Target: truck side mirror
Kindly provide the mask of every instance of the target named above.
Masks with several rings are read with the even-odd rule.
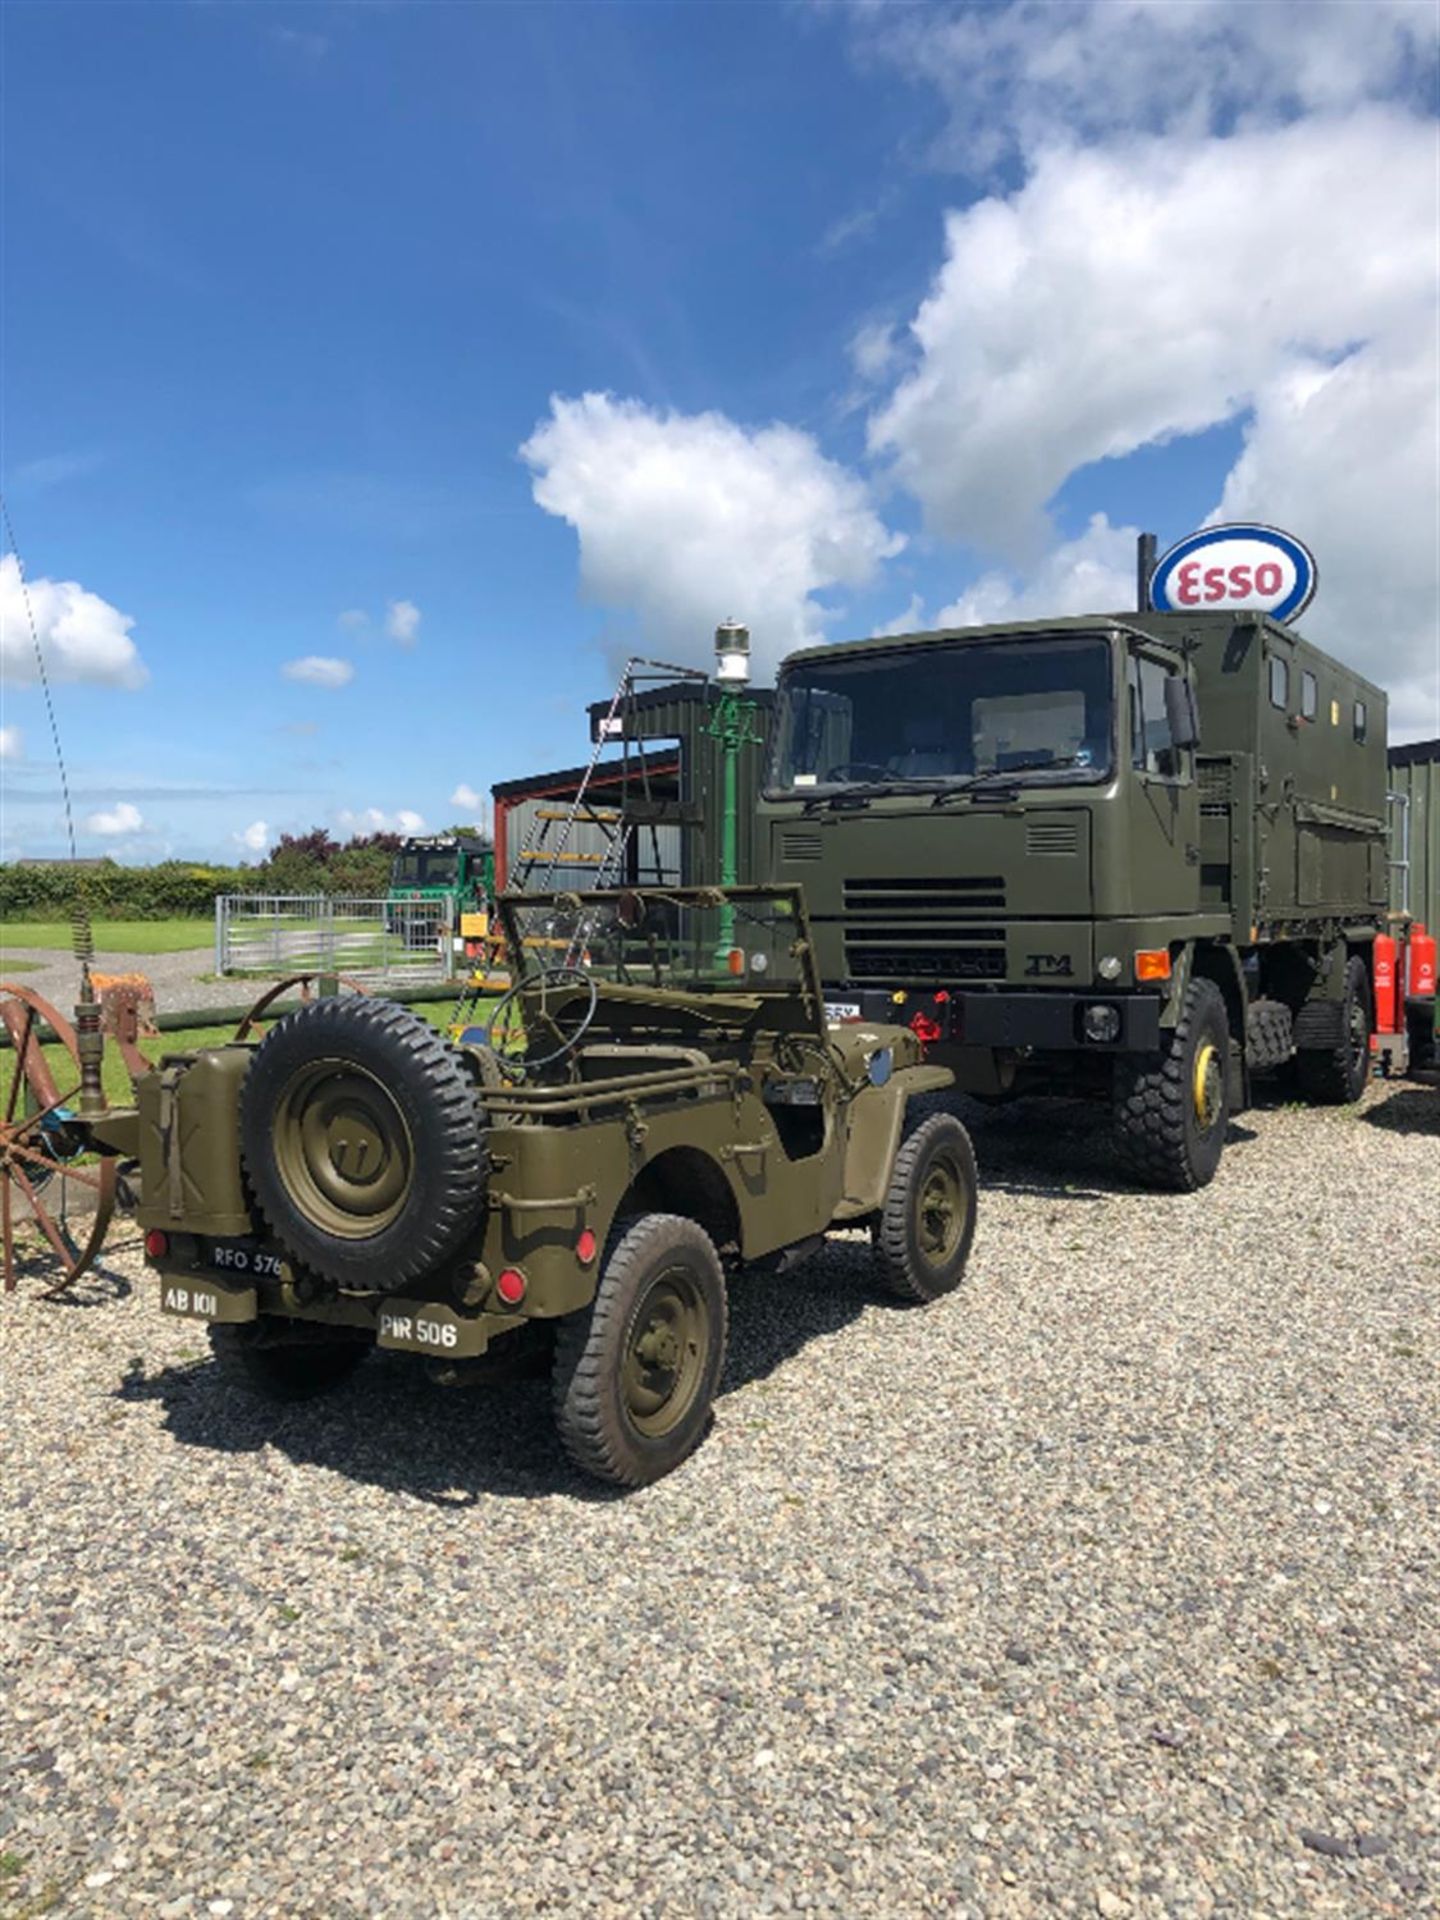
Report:
[[[1164,694],[1167,723],[1172,745],[1178,748],[1193,748],[1200,743],[1200,730],[1194,688],[1191,682],[1180,675],[1172,674],[1165,677]]]

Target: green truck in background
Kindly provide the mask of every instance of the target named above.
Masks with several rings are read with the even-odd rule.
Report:
[[[465,916],[489,916],[495,892],[495,860],[492,842],[477,833],[454,832],[406,838],[395,855],[385,904],[387,931],[401,936],[408,947],[431,947],[444,929],[459,933]]]
[[[967,1091],[991,1101],[1029,1092],[1088,1093],[1109,1103],[1130,1169],[1159,1188],[1195,1190],[1214,1176],[1231,1116],[1247,1105],[1252,1075],[1293,1062],[1301,1092],[1318,1103],[1357,1099],[1370,1073],[1373,943],[1387,916],[1385,693],[1265,614],[1203,611],[1127,613],[948,630],[827,646],[793,655],[782,665],[759,812],[765,877],[804,887],[832,1015],[906,1022]]]

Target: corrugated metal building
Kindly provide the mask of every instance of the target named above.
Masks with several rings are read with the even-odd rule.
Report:
[[[717,685],[697,678],[637,690],[619,706],[603,700],[588,708],[590,740],[611,743],[590,777],[584,815],[566,825],[587,771],[584,765],[527,776],[493,786],[497,887],[584,887],[591,880],[622,820],[632,826],[626,849],[624,879],[627,884],[711,885],[720,879],[723,750],[712,729],[721,695]],[[763,776],[775,692],[761,688],[745,692],[746,740],[737,753],[738,871],[743,880],[756,873],[755,804]]]
[[[1440,739],[1391,748],[1387,756],[1392,818],[1391,908],[1397,911],[1407,911],[1433,931],[1440,929]]]

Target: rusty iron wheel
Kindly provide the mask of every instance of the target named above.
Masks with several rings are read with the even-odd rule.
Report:
[[[112,1155],[78,1166],[85,1149],[84,1134],[71,1123],[80,1085],[79,1054],[73,1027],[51,1004],[26,987],[0,983],[0,1019],[11,1038],[13,1064],[0,1106],[0,1248],[3,1252],[3,1289],[13,1292],[22,1273],[42,1275],[47,1298],[64,1291],[88,1269],[101,1248],[116,1202],[117,1165]],[[55,1045],[69,1060],[52,1065],[42,1048],[41,1030],[49,1027]]]
[[[302,1004],[308,1004],[315,996],[312,990],[313,984],[325,977],[322,973],[311,971],[290,976],[269,986],[252,1005],[233,1035],[234,1042],[244,1041],[249,1037],[252,1027],[264,1018],[273,1004],[292,989],[300,987]],[[367,996],[368,988],[352,976],[334,975],[337,984],[355,995]]]

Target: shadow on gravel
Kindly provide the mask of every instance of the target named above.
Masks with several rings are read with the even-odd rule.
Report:
[[[482,1496],[533,1498],[563,1494],[598,1503],[626,1496],[581,1476],[565,1460],[550,1416],[548,1378],[524,1363],[483,1386],[447,1390],[432,1384],[415,1358],[376,1352],[347,1385],[322,1400],[286,1407],[260,1402],[225,1384],[211,1362],[171,1365],[151,1374],[137,1357],[115,1391],[119,1400],[161,1404],[167,1429],[180,1444],[238,1455],[272,1447],[296,1464],[314,1466],[451,1509],[475,1505]],[[730,1287],[730,1339],[717,1414],[723,1422],[725,1397],[777,1370],[813,1340],[838,1332],[857,1319],[867,1305],[893,1305],[874,1284],[868,1243],[841,1241],[787,1276],[741,1273]]]
[[[985,1190],[1063,1201],[1096,1202],[1110,1196],[1128,1196],[1150,1190],[1119,1168],[1113,1128],[1106,1107],[1095,1102],[1023,1097],[1003,1105],[991,1106],[957,1095],[952,1108],[969,1130],[975,1147],[983,1200]],[[1242,1122],[1232,1121],[1226,1133],[1226,1150],[1254,1141],[1256,1133]]]
[[[1404,1135],[1440,1138],[1440,1085],[1433,1089],[1418,1087],[1403,1087],[1394,1092],[1382,1103],[1366,1109],[1361,1116],[1366,1124],[1384,1130]]]

